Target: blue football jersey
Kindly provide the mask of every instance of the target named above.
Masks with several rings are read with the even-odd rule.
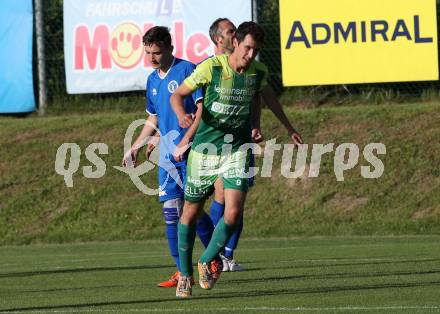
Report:
[[[166,74],[161,76],[157,70],[150,74],[147,81],[146,92],[146,111],[151,115],[157,115],[158,121],[158,126],[161,137],[159,147],[160,150],[159,165],[166,163],[170,161],[176,164],[183,164],[187,161],[176,163],[172,155],[178,143],[179,143],[188,129],[183,129],[179,126],[177,117],[172,108],[170,102],[170,97],[183,81],[187,77],[192,73],[195,67],[192,63],[175,57],[172,65]],[[195,113],[197,110],[196,102],[204,98],[201,90],[196,90],[192,95],[185,98],[184,101],[185,111],[188,113]]]

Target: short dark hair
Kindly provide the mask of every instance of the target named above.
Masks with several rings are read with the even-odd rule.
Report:
[[[242,42],[249,33],[258,44],[263,45],[265,37],[265,33],[262,27],[257,24],[257,23],[250,21],[246,22],[244,22],[239,25],[235,33],[235,38],[237,39],[238,43]]]
[[[216,46],[217,44],[215,37],[217,35],[219,35],[219,24],[224,21],[228,21],[232,23],[228,18],[218,18],[212,23],[209,29],[209,35],[212,41]]]
[[[144,34],[143,39],[143,44],[148,46],[154,44],[155,44],[160,47],[170,47],[171,45],[171,36],[170,32],[168,28],[163,26],[156,26],[151,28]]]

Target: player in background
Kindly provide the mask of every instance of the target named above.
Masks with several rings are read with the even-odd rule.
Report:
[[[158,284],[159,287],[173,287],[177,285],[180,267],[178,245],[177,226],[183,205],[184,192],[183,188],[186,175],[186,156],[184,155],[177,161],[173,157],[176,145],[185,140],[190,141],[195,132],[196,126],[185,128],[180,127],[176,116],[171,107],[169,100],[172,93],[193,71],[195,67],[192,63],[173,56],[173,48],[169,31],[166,27],[156,26],[147,31],[143,37],[143,42],[146,55],[154,70],[148,77],[146,88],[146,96],[147,100],[146,109],[149,116],[140,134],[129,151],[125,154],[122,162],[123,166],[135,165],[139,149],[150,140],[157,140],[153,135],[158,127],[161,136],[159,142],[160,153],[158,174],[159,186],[159,200],[163,205],[163,215],[166,226],[166,235],[171,255],[174,259],[178,271],[168,280]],[[197,223],[197,232],[204,246],[208,245],[214,227],[210,218],[206,213],[202,213]],[[197,109],[202,103],[202,90],[196,90],[183,100],[185,111],[196,116],[202,113]],[[148,145],[147,150],[147,158],[154,146]]]
[[[231,54],[233,51],[233,46],[232,42],[233,36],[236,30],[235,25],[227,18],[217,18],[211,25],[209,29],[209,35],[211,39],[215,46],[215,55],[226,54]]]
[[[196,69],[172,95],[170,101],[177,116],[181,127],[191,127],[194,121],[184,106],[183,99],[202,86],[205,90],[202,117],[188,159],[187,177],[185,189],[185,203],[178,227],[179,233],[179,254],[181,265],[181,273],[176,290],[176,297],[191,297],[193,280],[192,255],[196,230],[195,224],[197,216],[203,209],[203,204],[214,188],[214,183],[218,177],[222,178],[224,188],[225,206],[224,214],[216,226],[210,242],[198,261],[199,283],[203,289],[212,289],[219,276],[218,269],[213,268],[212,262],[233,233],[242,214],[244,201],[248,187],[248,179],[241,175],[243,169],[249,170],[249,150],[240,148],[251,143],[251,104],[267,92],[267,67],[260,62],[254,60],[264,41],[264,30],[254,22],[244,22],[238,27],[233,40],[234,51],[229,55],[214,56],[201,63]],[[266,94],[269,101],[268,105],[285,127],[295,144],[303,144],[302,138],[290,123],[277,100],[272,98],[270,92]],[[223,147],[230,147],[230,152],[223,152]]]

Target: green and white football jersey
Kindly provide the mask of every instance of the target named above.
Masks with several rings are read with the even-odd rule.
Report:
[[[247,71],[241,74],[234,71],[230,66],[228,62],[228,55],[220,55],[209,58],[199,65],[189,77],[185,79],[184,83],[192,90],[203,87],[205,92],[203,107],[202,120],[196,133],[192,147],[193,149],[202,153],[201,148],[197,149],[199,144],[208,143],[214,144],[217,149],[216,155],[221,155],[222,144],[225,144],[224,137],[227,134],[231,134],[233,138],[232,142],[228,142],[232,147],[232,151],[235,151],[243,144],[251,142],[251,123],[250,119],[252,98],[267,84],[267,68],[263,63],[253,60]]]

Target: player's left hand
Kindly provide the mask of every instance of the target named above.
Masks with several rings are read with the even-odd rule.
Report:
[[[254,143],[258,143],[262,142],[264,138],[263,136],[260,128],[254,128],[252,129],[251,138]]]
[[[180,162],[183,161],[185,156],[186,152],[190,146],[183,138],[182,141],[177,145],[175,150],[173,154],[173,156],[176,162]]]
[[[189,128],[192,124],[194,120],[194,114],[186,114],[181,118],[179,118],[179,126],[183,128]]]
[[[138,151],[139,150],[133,147],[129,150],[129,151],[125,153],[122,162],[122,167],[136,167]]]
[[[295,143],[293,144],[299,145],[304,144],[304,142],[301,136],[298,132],[295,131],[290,134],[290,136],[291,140]]]

